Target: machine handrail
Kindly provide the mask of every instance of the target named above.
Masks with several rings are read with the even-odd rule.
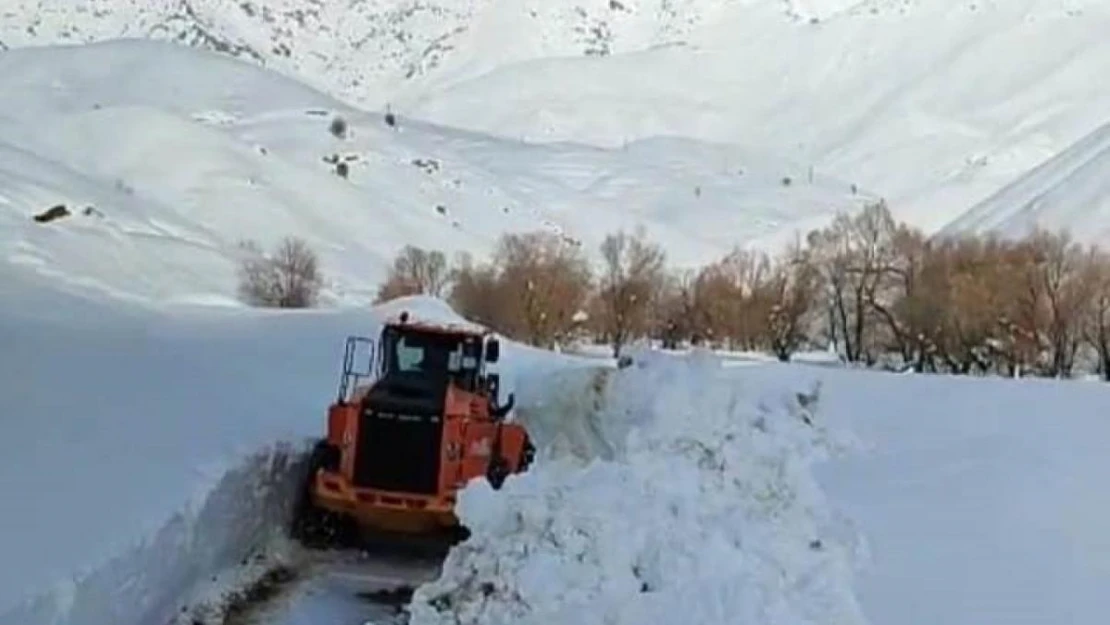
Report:
[[[375,340],[360,336],[348,336],[345,343],[343,366],[338,393],[338,401],[342,403],[348,401],[352,389],[356,387],[359,381],[371,378],[374,374]],[[368,345],[368,356],[365,371],[355,370],[357,349],[360,342]]]

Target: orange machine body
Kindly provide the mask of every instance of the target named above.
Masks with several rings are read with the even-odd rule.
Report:
[[[339,399],[328,408],[326,446],[332,449],[332,459],[324,466],[312,470],[311,494],[314,505],[354,521],[361,528],[410,533],[427,533],[456,527],[460,523],[454,512],[457,491],[474,478],[489,478],[496,488],[507,474],[523,471],[530,461],[531,445],[525,428],[496,414],[496,379],[485,371],[490,335],[473,329],[404,322],[386,325],[379,340],[378,380],[363,385],[346,385],[352,375],[350,342]],[[471,368],[457,379],[439,369],[411,372],[434,403],[421,403],[423,413],[413,415],[395,407],[407,397],[389,387],[392,348],[405,339],[424,344],[455,346],[460,355],[467,348],[478,354]],[[422,483],[420,488],[377,485],[374,470],[394,477],[393,483]],[[383,464],[363,455],[393,453],[400,447],[412,453],[399,452],[394,463]],[[434,477],[427,472],[434,466]]]

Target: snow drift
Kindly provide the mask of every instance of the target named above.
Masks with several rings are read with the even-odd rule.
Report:
[[[808,468],[811,463],[836,451],[845,441],[829,433],[814,412],[820,402],[818,388],[801,394],[793,384],[769,385],[756,391],[709,354],[679,358],[657,354],[639,354],[633,368],[597,374],[557,376],[548,398],[573,393],[594,398],[579,405],[597,415],[566,414],[566,404],[555,401],[546,417],[533,405],[530,423],[582,419],[605,424],[595,432],[606,444],[608,458],[593,456],[585,447],[575,454],[552,453],[554,427],[536,430],[543,453],[532,471],[509,479],[499,493],[476,481],[463,490],[458,509],[474,535],[449,555],[441,578],[418,589],[411,606],[413,625],[451,624],[650,623],[864,623],[850,585],[856,538],[829,509]]]
[[[1108,461],[1110,389],[1099,383],[892,374],[773,363],[731,368],[713,358],[653,355],[624,370],[580,370],[555,375],[543,400],[522,405],[522,415],[545,449],[532,472],[511,478],[497,494],[477,482],[463,491],[461,514],[477,531],[448,558],[442,577],[417,591],[412,607],[414,624],[645,623],[881,623],[973,625],[984,623],[1101,625],[1110,606],[1110,544],[1105,531],[1110,515],[1104,492]]]
[[[181,307],[162,312],[54,291],[0,265],[0,338],[0,411],[4,427],[0,442],[0,490],[6,502],[4,531],[0,539],[0,623],[4,625],[143,625],[169,622],[187,598],[210,593],[210,577],[231,572],[249,555],[278,549],[308,444],[323,431],[326,405],[333,400],[344,338],[349,334],[376,336],[381,318],[403,307],[419,319],[460,320],[443,302],[420,297],[404,298],[373,310],[273,312]],[[512,390],[519,371],[555,369],[575,360],[505,343],[505,392]]]
[[[0,280],[2,355],[0,359],[0,411],[5,425],[0,441],[0,488],[6,501],[5,528],[0,540],[0,624],[139,625],[167,621],[201,582],[260,550],[279,532],[291,499],[303,443],[318,430],[322,405],[333,393],[335,361],[345,332],[372,323],[370,315],[326,316],[217,315],[183,312],[177,317],[124,308],[111,301],[95,302],[45,289],[25,289],[18,278]]]
[[[849,429],[859,440],[858,451],[816,466],[816,475],[829,499],[866,537],[867,551],[855,578],[856,594],[870,622],[879,625],[980,625],[987,623],[1014,625],[1103,625],[1110,610],[1110,535],[1110,504],[1105,495],[1106,474],[1110,473],[1110,386],[1080,381],[991,379],[937,375],[900,375],[816,367],[811,374],[823,383],[819,413],[831,427]],[[745,370],[752,386],[799,375],[792,367],[770,365]]]

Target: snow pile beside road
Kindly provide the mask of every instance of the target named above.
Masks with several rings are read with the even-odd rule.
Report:
[[[0,613],[1,623],[112,624],[152,622],[184,609],[182,597],[199,592],[204,581],[218,573],[234,571],[254,553],[259,558],[283,542],[282,527],[274,522],[286,517],[293,495],[302,450],[290,445],[277,445],[259,452],[224,472],[207,494],[184,506],[157,530],[103,564],[56,585],[49,591],[7,613]]]
[[[594,399],[576,404],[599,415],[580,420],[605,424],[593,431],[609,439],[610,458],[548,455],[529,472],[509,479],[502,491],[494,493],[483,481],[474,481],[460,494],[459,513],[473,535],[450,553],[439,579],[416,590],[412,604],[412,625],[464,624],[637,623],[864,623],[851,586],[856,539],[830,512],[808,466],[840,447],[813,412],[820,396],[817,387],[798,394],[797,379],[787,375],[782,386],[745,387],[742,370],[726,370],[719,359],[698,352],[683,358],[658,354],[643,354],[630,369],[584,377],[575,371],[571,377],[587,384],[577,392]],[[550,387],[566,394],[569,386],[556,380]]]
[[[368,310],[283,312],[179,306],[157,310],[119,305],[115,300],[67,294],[0,263],[0,459],[0,486],[9,530],[0,534],[0,625],[166,625],[174,618],[195,616],[182,608],[199,602],[212,609],[260,568],[252,558],[262,552],[270,559],[285,546],[282,537],[311,442],[324,430],[327,404],[333,400],[347,334],[377,335],[382,319],[406,309],[415,320],[463,321],[445,302],[425,297],[402,298]],[[576,360],[503,342],[503,368],[543,372]],[[513,376],[506,375],[505,392],[512,390]]]

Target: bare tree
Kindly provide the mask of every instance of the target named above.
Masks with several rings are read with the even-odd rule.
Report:
[[[927,240],[922,233],[903,224],[894,232],[892,240],[892,256],[886,270],[888,280],[886,285],[887,295],[871,297],[869,302],[877,317],[878,322],[886,327],[891,346],[897,351],[903,363],[911,366],[917,371],[936,370],[937,343],[945,316],[950,286],[944,249]]]
[[[300,308],[315,306],[323,282],[317,255],[302,238],[288,237],[281,241],[273,253],[269,255],[264,254],[256,243],[249,241],[241,245],[246,254],[239,267],[239,293],[241,298],[250,305],[263,307]]]
[[[659,311],[655,331],[661,341],[664,349],[677,349],[682,342],[689,341],[695,345],[703,339],[705,319],[698,307],[696,286],[697,282],[697,272],[689,268],[668,273],[665,277],[660,294]]]
[[[714,298],[721,298],[720,302],[713,303],[720,338],[728,337],[729,348],[751,350],[767,347],[766,342],[768,317],[773,303],[767,291],[771,268],[770,258],[766,254],[736,248],[716,264],[715,275],[712,283],[715,288]]]
[[[387,280],[378,290],[376,301],[381,302],[409,295],[421,294],[436,297],[443,296],[449,281],[449,273],[445,255],[439,251],[430,251],[407,244],[395,259]]]
[[[586,306],[591,288],[591,272],[587,261],[577,247],[557,235],[541,231],[521,234],[506,234],[500,239],[492,262],[476,266],[468,255],[461,256],[453,273],[452,304],[461,314],[515,339],[546,348],[551,348],[574,337],[581,326],[579,314]]]
[[[505,295],[502,299],[507,313],[508,333],[534,345],[550,348],[571,338],[578,325],[577,314],[585,308],[590,291],[592,277],[588,262],[578,248],[557,235],[543,231],[521,234],[508,234],[501,238],[493,261],[497,269],[499,287]]]
[[[767,298],[770,304],[767,314],[768,340],[772,351],[780,361],[787,362],[806,339],[806,320],[817,299],[820,286],[820,275],[811,257],[810,251],[803,247],[800,242],[796,242],[773,265],[766,287]]]
[[[1023,241],[1024,258],[1020,258],[1021,294],[1018,300],[1019,308],[1029,333],[1034,337],[1042,371],[1048,376],[1063,377],[1071,375],[1077,350],[1081,341],[1083,311],[1092,296],[1090,286],[1084,279],[1084,256],[1082,247],[1073,243],[1067,232],[1053,233],[1038,229]]]
[[[1013,371],[1019,370],[1027,352],[1026,335],[1012,319],[1016,277],[1013,273],[1016,249],[1012,243],[993,237],[966,236],[945,241],[933,248],[947,278],[948,289],[936,297],[946,305],[938,335],[938,354],[952,372],[961,374],[984,373],[1000,366],[999,358]]]
[[[1110,381],[1110,254],[1093,246],[1087,253],[1083,278],[1092,290],[1083,317],[1083,338],[1093,349],[1097,358],[1096,368],[1104,381]]]
[[[897,226],[884,202],[866,206],[858,215],[839,214],[828,228],[810,233],[808,240],[813,249],[814,261],[821,272],[825,294],[831,338],[842,345],[845,359],[850,362],[872,361],[875,344],[875,325],[869,322],[874,303],[889,297],[890,270],[894,262],[894,235]]]
[[[614,357],[619,358],[624,345],[633,338],[643,336],[649,332],[653,321],[652,308],[657,304],[665,279],[665,254],[659,245],[648,241],[642,229],[638,229],[632,236],[622,231],[606,237],[600,247],[603,263],[596,303],[596,326],[613,350]]]
[[[451,273],[451,281],[452,285],[449,296],[449,301],[454,309],[470,320],[501,332],[505,332],[506,324],[506,299],[498,281],[497,271],[492,264],[476,265],[468,253],[458,255]]]

